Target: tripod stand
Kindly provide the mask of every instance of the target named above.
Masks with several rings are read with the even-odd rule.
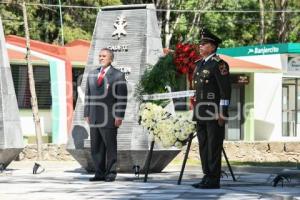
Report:
[[[190,150],[191,144],[193,139],[196,135],[195,136],[193,132],[192,134],[190,134],[188,141],[188,143],[186,151],[182,165],[182,166],[179,178],[177,184],[180,185],[181,183],[182,178],[185,168],[188,157]],[[236,181],[236,179],[233,172],[230,164],[228,160],[228,158],[225,151],[223,147],[222,146],[222,151],[226,161],[228,167],[233,180],[234,181]]]
[[[188,157],[188,156],[193,138],[195,137],[194,133],[190,134],[186,151],[182,165],[182,166],[179,178],[177,184],[180,185],[181,183],[182,178],[185,168]],[[151,162],[154,145],[154,143],[156,142],[152,141],[150,146],[150,150],[149,151],[146,159],[145,170],[144,182],[147,182],[149,170]],[[222,151],[226,161],[228,167],[233,180],[234,181],[236,181],[236,179],[233,172],[227,156],[225,151],[223,147],[222,150]]]

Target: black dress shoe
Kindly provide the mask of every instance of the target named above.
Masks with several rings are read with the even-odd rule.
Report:
[[[219,189],[220,187],[220,178],[216,177],[212,177],[207,176],[203,177],[202,181],[196,186],[194,186],[195,188],[202,189]]]
[[[108,174],[107,174],[105,178],[106,183],[107,182],[111,182],[115,181],[116,177],[116,174],[112,173]]]
[[[196,183],[192,184],[192,187],[197,188],[201,185],[201,182]]]
[[[206,175],[204,175],[202,179],[199,183],[196,183],[192,184],[193,187],[198,188],[202,185],[206,183],[207,181],[208,176]]]
[[[219,189],[220,187],[220,179],[218,178],[212,177],[208,177],[205,183],[200,186],[199,188],[204,189]]]
[[[98,181],[105,181],[105,177],[91,177],[93,178],[89,178],[89,181],[93,182]]]
[[[115,177],[106,177],[105,180],[105,182],[114,182],[115,181]]]
[[[202,186],[201,184],[199,188],[202,189],[220,189],[220,184],[203,184]]]

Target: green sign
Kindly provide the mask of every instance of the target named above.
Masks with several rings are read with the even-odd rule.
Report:
[[[293,53],[300,53],[300,43],[285,43],[281,44],[274,44],[262,45],[250,46],[231,48],[224,48],[218,49],[218,53],[235,57],[243,56],[247,56],[266,55],[276,54]]]

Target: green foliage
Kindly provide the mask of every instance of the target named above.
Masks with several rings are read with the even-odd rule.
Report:
[[[248,13],[222,12],[214,12],[210,13],[208,12],[203,15],[202,22],[204,26],[217,34],[223,39],[223,44],[222,42],[221,47],[225,47],[240,46],[256,43],[259,41],[259,13]],[[220,3],[215,5],[214,9],[222,11],[225,10],[259,10],[259,5],[257,0],[239,0],[235,1],[229,0],[224,0]]]
[[[258,44],[260,40],[260,27],[259,0],[171,0],[171,10],[199,10],[205,12],[171,12],[170,21],[171,27],[174,31],[170,47],[174,49],[175,45],[180,41],[187,41],[190,43],[197,43],[199,40],[199,30],[204,26],[222,38],[223,40],[221,47],[228,47]],[[27,5],[28,17],[31,38],[50,43],[61,43],[61,33],[60,14],[59,7],[52,7],[45,5]],[[64,43],[68,43],[75,39],[91,39],[98,11],[97,8],[62,7],[63,22],[64,28]],[[280,3],[284,0],[264,0],[265,15],[264,13],[266,43],[277,43],[281,41],[278,35],[282,17],[280,12],[271,12],[269,11],[279,10],[300,11],[300,0],[288,0],[286,8],[280,8]],[[22,12],[20,4],[22,0],[10,0],[8,4],[0,4],[0,14],[2,18],[5,34],[11,34],[24,36],[23,19]],[[157,3],[158,9],[167,9],[167,1],[145,0],[61,0],[62,4],[68,6],[87,6],[98,7],[110,5],[114,5],[140,3]],[[285,12],[286,25],[286,35],[283,41],[290,42],[300,42],[300,17],[299,12]],[[158,18],[161,22],[162,38],[164,41],[165,29],[165,11],[157,11]],[[28,0],[25,2],[32,3],[50,4],[59,5],[59,0]],[[233,12],[242,10],[259,12]],[[218,10],[221,12],[209,12]],[[179,18],[176,22],[177,16]]]
[[[258,44],[260,40],[260,21],[259,4],[258,0],[213,0],[209,1],[203,0],[188,0],[181,3],[181,9],[187,9],[192,10],[194,9],[211,11],[212,10],[217,12],[204,12],[200,14],[200,22],[192,26],[195,13],[191,12],[181,13],[171,12],[173,23],[176,16],[181,15],[179,24],[175,30],[171,45],[173,49],[182,36],[184,41],[188,41],[190,43],[195,43],[199,42],[199,31],[202,27],[206,27],[223,39],[223,43],[219,47],[233,47],[238,46]],[[273,0],[264,0],[264,4],[265,10],[264,14],[265,28],[265,35],[266,43],[277,43],[281,42],[278,35],[281,16],[281,12],[269,12],[276,10],[300,10],[300,0],[289,0],[286,8],[276,8]],[[286,42],[300,42],[300,37],[299,33],[300,29],[300,19],[299,12],[286,12],[287,26]],[[179,5],[173,4],[174,5],[173,9],[179,9]],[[236,11],[256,11],[258,12],[233,12]],[[282,0],[278,0],[275,2],[279,2]]]
[[[68,27],[64,27],[64,40],[70,42],[74,40],[79,39],[90,40],[92,36],[90,32],[87,32],[82,29],[77,27],[78,28],[74,28],[67,26]]]
[[[38,5],[31,5],[34,3],[59,5],[59,0],[31,0],[25,2],[31,3],[26,6],[27,10],[29,29],[30,27],[30,35],[31,39],[39,40],[44,42],[61,44],[61,34],[60,11],[58,6]],[[89,40],[91,39],[96,19],[99,9],[95,8],[62,7],[64,38],[64,43],[70,42],[76,39],[84,39]],[[21,3],[23,1],[13,0],[8,4],[0,4],[0,13],[3,23],[5,34],[12,34],[20,36],[24,36],[23,17]],[[98,7],[110,5],[118,5],[122,4],[120,0],[64,0],[66,1],[61,1],[62,5],[71,6],[87,6]]]
[[[141,78],[140,82],[137,85],[136,91],[136,95],[139,100],[141,100],[141,95],[147,94],[162,93],[167,92],[166,86],[171,86],[169,87],[174,88],[178,87],[177,83],[176,78],[178,74],[177,73],[175,64],[173,62],[173,56],[172,54],[168,54],[165,56],[160,58],[157,63],[153,66],[149,66],[145,71]]]
[[[1,16],[5,34],[23,35],[24,35],[23,26],[23,20],[21,7],[19,5],[11,4],[9,6],[5,4],[0,4],[0,14]]]

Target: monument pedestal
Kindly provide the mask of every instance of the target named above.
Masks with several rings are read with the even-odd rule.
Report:
[[[118,149],[118,171],[127,172],[132,172],[133,165],[139,165],[143,171],[148,151],[150,150],[149,143],[148,134],[138,123],[138,114],[139,104],[134,96],[136,85],[139,81],[141,76],[147,67],[156,63],[159,57],[163,55],[161,39],[156,14],[155,6],[151,4],[120,6],[103,7],[99,12],[97,18],[87,64],[80,88],[83,94],[85,93],[87,74],[92,70],[99,66],[98,57],[99,51],[103,48],[110,48],[116,56],[112,65],[124,72],[127,80],[128,90],[128,97],[126,113],[121,127],[119,128],[117,137]],[[73,128],[68,142],[67,149],[76,160],[88,171],[92,171],[94,167],[90,155],[89,142],[85,141],[89,138],[89,127],[84,121],[83,113],[84,107],[84,98],[79,97],[76,106],[73,118]],[[166,150],[157,146],[154,149],[150,170],[151,172],[160,172],[179,152],[179,150]]]
[[[117,167],[117,172],[133,172],[133,166],[140,166],[140,172],[143,173],[145,172],[145,167],[147,156],[150,150],[124,150],[120,149],[122,150],[118,150]],[[172,161],[174,157],[176,157],[180,150],[161,150],[157,149],[153,151],[151,163],[149,170],[150,174],[151,172],[155,173],[160,172]],[[90,140],[85,140],[84,147],[81,151],[72,151],[74,152],[69,151],[74,157],[81,165],[85,169],[90,172],[94,172],[94,167],[93,162],[91,157],[90,146]]]
[[[22,148],[2,148],[4,149],[0,149],[0,164],[3,164],[4,169],[14,160],[16,159],[19,154],[24,149]]]
[[[5,168],[8,166],[10,162],[16,158],[23,148],[23,135],[22,137],[20,118],[17,101],[14,88],[10,66],[7,53],[2,22],[0,16],[0,164]]]

